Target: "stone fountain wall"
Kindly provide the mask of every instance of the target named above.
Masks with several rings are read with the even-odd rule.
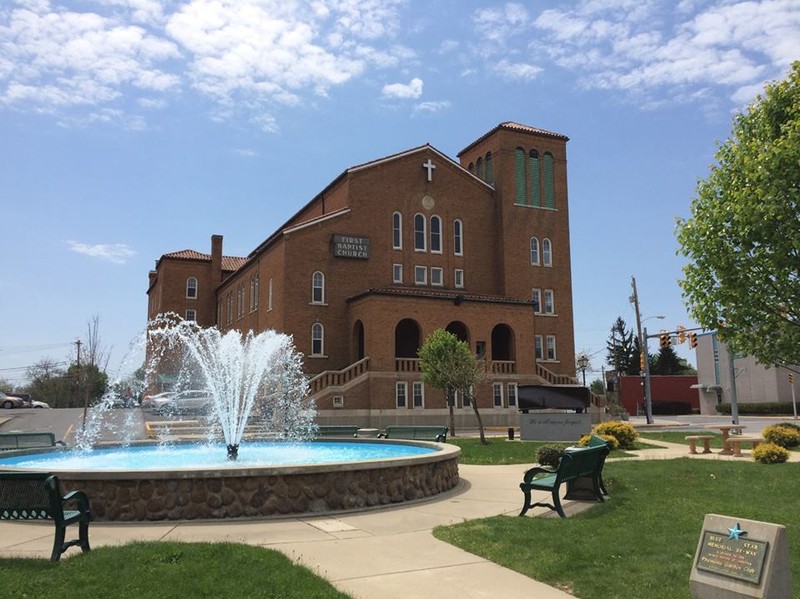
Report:
[[[93,519],[99,521],[149,521],[210,519],[298,515],[370,508],[426,498],[454,488],[458,483],[458,451],[436,461],[427,460],[364,466],[339,464],[326,467],[250,469],[189,472],[123,473],[116,477],[101,478],[79,473],[58,474],[64,491],[82,489],[89,496]]]

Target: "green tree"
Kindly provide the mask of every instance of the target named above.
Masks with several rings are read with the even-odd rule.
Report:
[[[671,345],[660,349],[651,362],[650,373],[654,375],[675,375],[686,374],[686,368],[688,365],[683,359],[679,357]]]
[[[631,363],[635,363],[638,372],[638,349],[635,353],[635,360],[634,357],[634,342],[635,336],[632,330],[628,330],[627,325],[622,317],[618,317],[611,327],[609,338],[607,342],[607,362],[618,374],[627,373],[631,368]]]
[[[478,423],[481,443],[486,444],[484,429],[473,390],[485,376],[483,363],[471,351],[467,343],[443,329],[436,329],[426,340],[418,352],[424,382],[444,392],[450,407],[453,403],[449,400],[454,390],[460,392],[465,400],[469,399]],[[451,409],[451,435],[453,432],[453,422]]]
[[[735,116],[730,137],[717,148],[716,160],[707,179],[699,182],[689,219],[678,219],[676,233],[681,252],[688,260],[681,285],[691,314],[706,329],[718,328],[718,334],[734,352],[752,355],[763,365],[800,364],[800,62],[794,62],[786,80],[769,84],[744,113]]]

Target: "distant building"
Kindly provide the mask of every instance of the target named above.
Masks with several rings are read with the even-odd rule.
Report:
[[[697,356],[698,390],[701,414],[716,414],[716,405],[720,403],[731,403],[731,358],[727,347],[717,336],[716,332],[698,334]],[[792,402],[792,384],[789,380],[790,369],[780,367],[766,367],[757,363],[752,356],[735,357],[732,363],[735,374],[735,386],[737,403],[778,402]]]
[[[442,422],[447,411],[443,394],[422,383],[416,351],[436,328],[445,328],[469,343],[475,354],[485,357],[490,381],[477,397],[486,424],[516,424],[518,384],[576,384],[566,154],[567,136],[505,121],[460,151],[458,163],[428,144],[347,169],[244,258],[223,256],[221,236],[212,236],[210,255],[187,249],[162,255],[150,273],[148,317],[171,311],[206,326],[257,332],[270,328],[292,335],[297,349],[303,352],[321,422],[344,420],[372,426],[398,422]],[[455,403],[459,420],[474,424],[471,408],[459,396]]]

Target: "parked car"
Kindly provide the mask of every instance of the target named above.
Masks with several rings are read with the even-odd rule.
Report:
[[[22,398],[17,396],[9,395],[5,393],[0,391],[0,406],[6,409],[19,408],[26,407],[26,401]]]
[[[175,396],[178,393],[175,391],[167,391],[152,395],[145,395],[141,402],[141,407],[144,409],[151,409],[155,407],[153,402],[156,400],[160,401],[165,399],[169,399]]]
[[[138,402],[133,396],[124,396],[113,393],[108,393],[107,395],[103,396],[96,406],[100,407],[117,409],[115,408],[134,408],[139,406]]]
[[[160,414],[173,414],[187,412],[198,412],[202,413],[210,410],[213,404],[213,398],[208,390],[187,390],[176,393],[173,397],[154,399],[152,401],[153,410]]]
[[[32,400],[28,402],[27,407],[42,409],[49,409],[51,406],[45,402],[44,402],[37,400]]]

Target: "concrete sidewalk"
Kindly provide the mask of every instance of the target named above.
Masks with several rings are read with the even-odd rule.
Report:
[[[389,599],[435,595],[442,599],[477,599],[501,596],[505,599],[567,599],[573,596],[437,540],[431,533],[432,527],[497,515],[516,517],[523,503],[519,485],[523,472],[532,465],[490,466],[459,465],[461,482],[457,489],[427,501],[391,508],[335,515],[281,519],[120,524],[116,523],[93,523],[89,529],[92,547],[123,544],[132,540],[217,541],[239,542],[277,549],[294,561],[310,568],[356,599],[382,597]],[[54,529],[51,523],[1,522],[0,527],[0,556],[33,556],[48,559],[52,546]],[[665,447],[637,452],[637,459],[664,459],[689,456],[686,445],[661,444]],[[594,503],[564,501],[567,516],[591,507]],[[533,508],[526,517],[558,517],[545,508]],[[738,459],[714,454],[690,456],[694,459]],[[63,559],[79,554],[79,549],[70,549]],[[800,459],[800,454],[793,452],[792,459]]]

